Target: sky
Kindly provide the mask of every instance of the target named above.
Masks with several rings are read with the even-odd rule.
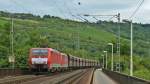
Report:
[[[119,13],[121,14],[121,19],[128,19],[135,10],[142,0],[0,0],[0,11],[14,12],[21,13],[33,13],[33,14],[42,16],[46,14],[53,15],[51,16],[56,16],[69,19],[78,20],[79,20],[80,16],[79,15],[89,14],[92,15],[115,15]],[[132,18],[134,22],[143,23],[150,23],[150,0],[145,0],[143,4],[133,18]],[[108,20],[112,17],[95,17],[99,20]],[[92,17],[83,17],[91,21],[95,21],[97,20]],[[115,20],[115,18],[111,19],[114,20]]]

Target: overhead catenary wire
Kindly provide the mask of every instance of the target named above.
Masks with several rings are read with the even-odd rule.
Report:
[[[70,8],[66,2],[64,2],[64,6],[67,10],[70,16],[72,16],[74,18],[83,22],[87,22],[88,20],[81,16],[82,15],[76,14],[74,12],[74,15]],[[74,11],[79,11],[73,6],[72,7],[76,10]]]
[[[97,18],[93,16],[93,18],[97,21],[99,21]]]
[[[66,8],[68,11],[69,15],[71,15],[71,17],[72,17],[79,20],[84,22],[85,20],[83,18],[76,16],[78,15],[73,14],[71,10],[66,3],[64,3],[66,7]]]
[[[145,0],[141,0],[143,1],[139,0],[142,1],[140,3],[135,10],[131,15],[129,18],[130,19],[132,19],[134,16],[138,11],[143,4]]]
[[[82,19],[76,15],[72,15],[72,16],[81,21],[85,22],[86,21]]]
[[[109,21],[113,19],[113,18],[117,16],[111,16],[113,17],[109,18]]]
[[[64,6],[67,10],[68,14],[72,17],[80,21],[83,21],[84,22],[88,20],[84,20],[86,19],[82,17],[77,14],[73,13],[67,3],[64,1]],[[75,10],[78,11],[73,5],[72,8],[73,6]]]
[[[89,21],[80,15],[79,14],[77,15],[85,21],[85,22],[89,22]]]
[[[67,3],[65,2],[64,1],[64,5],[67,10],[68,14],[75,19],[77,19],[81,21],[85,21],[83,20],[72,13],[71,9],[69,8]]]

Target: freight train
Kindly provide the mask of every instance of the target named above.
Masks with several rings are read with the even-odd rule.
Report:
[[[54,49],[50,48],[32,48],[30,49],[29,58],[29,69],[32,70],[47,70],[53,72],[58,71],[62,71],[70,69],[88,68],[99,66],[100,66],[99,62],[94,60],[92,60],[81,58],[68,54],[62,53]]]

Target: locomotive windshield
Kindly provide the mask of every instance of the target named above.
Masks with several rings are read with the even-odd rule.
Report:
[[[46,49],[36,49],[32,50],[32,55],[37,56],[47,56],[48,54],[48,50]]]

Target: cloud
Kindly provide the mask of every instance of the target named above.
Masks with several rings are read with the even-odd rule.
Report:
[[[69,18],[73,19],[73,17],[69,14],[71,13],[75,15],[78,14],[88,13],[89,14],[115,14],[120,12],[122,16],[122,18],[128,18],[133,12],[136,8],[139,3],[139,0],[0,0],[0,10],[4,10],[16,12],[28,12],[41,15],[48,14],[65,18]],[[143,5],[140,9],[135,16],[135,21],[140,22],[149,22],[143,19],[145,19],[149,18],[150,11],[149,13],[150,7],[150,0],[145,0],[144,4]],[[82,3],[79,6],[78,2]]]

